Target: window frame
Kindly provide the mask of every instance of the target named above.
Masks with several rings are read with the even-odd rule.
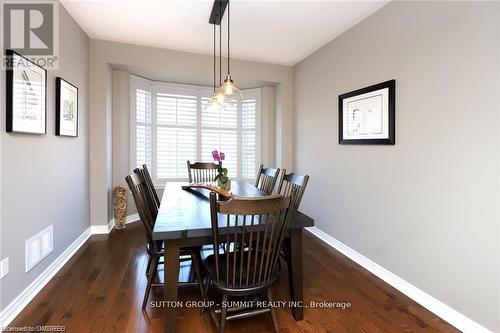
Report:
[[[130,147],[129,156],[130,170],[134,170],[137,166],[137,155],[136,138],[137,124],[138,124],[136,116],[136,90],[140,89],[151,92],[151,109],[154,103],[155,97],[153,91],[153,85],[151,81],[138,77],[134,76],[130,76],[130,120],[129,139],[130,137],[129,146]],[[151,119],[152,140],[151,144],[152,154],[151,159],[153,162],[153,158],[156,153],[154,150],[155,145],[154,140],[156,136],[155,130],[153,130],[154,123],[153,120],[153,113]]]
[[[148,80],[131,74],[129,78],[130,84],[130,124],[129,135],[130,139],[129,146],[129,163],[132,170],[137,167],[136,152],[136,128],[138,123],[136,119],[136,89],[141,89],[151,92],[151,128],[152,132],[151,137],[151,175],[156,188],[160,189],[164,188],[166,182],[171,181],[187,181],[187,178],[163,178],[159,179],[157,176],[157,131],[159,127],[172,128],[195,128],[197,133],[196,148],[196,155],[197,161],[202,161],[201,157],[202,151],[202,129],[211,129],[218,130],[219,128],[206,126],[202,127],[202,98],[211,96],[213,92],[212,87],[165,82]],[[158,125],[157,120],[156,98],[157,93],[167,93],[190,94],[197,97],[196,127],[189,125],[168,125],[164,124]],[[261,159],[261,88],[242,89],[243,96],[256,99],[255,112],[255,175]],[[243,156],[242,151],[242,102],[239,102],[237,109],[237,125],[236,129],[237,137],[237,176],[230,179],[251,181],[255,178],[243,178],[242,175]],[[208,162],[208,160],[203,160],[203,162]],[[224,128],[228,130],[233,128]]]

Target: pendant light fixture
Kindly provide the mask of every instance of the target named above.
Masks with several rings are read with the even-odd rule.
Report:
[[[241,92],[234,83],[231,76],[230,71],[230,1],[228,0],[227,3],[228,14],[227,37],[227,74],[225,78],[224,83],[219,89],[224,94],[226,99],[232,103],[243,98],[243,96]]]
[[[223,108],[223,104],[225,100],[225,96],[224,96],[218,92],[220,90],[216,86],[216,25],[214,22],[213,27],[213,94],[209,100],[205,105],[205,110],[209,112],[220,112]],[[220,66],[219,67],[219,86],[221,81],[220,77],[221,73]]]
[[[222,88],[222,27],[220,24],[219,29],[219,87],[214,93],[217,101],[223,108],[225,104],[232,104],[232,100],[228,98],[228,97],[224,92]],[[222,14],[222,9],[221,4],[219,1],[220,11]],[[221,18],[222,20],[222,15]]]

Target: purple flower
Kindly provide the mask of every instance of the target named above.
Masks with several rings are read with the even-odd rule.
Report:
[[[219,152],[217,150],[213,150],[215,151],[212,151],[212,156],[215,162],[216,161],[220,161],[221,159],[220,155],[219,157]]]
[[[220,159],[221,161],[225,160],[225,153],[221,152],[220,153]]]

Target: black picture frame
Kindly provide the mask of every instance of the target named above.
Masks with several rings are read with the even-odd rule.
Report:
[[[382,145],[395,145],[395,88],[396,82],[395,79],[383,82],[343,94],[338,97],[338,112],[339,127],[338,125],[339,133],[339,144],[359,144]],[[344,138],[344,112],[343,107],[345,99],[388,88],[388,115],[387,124],[388,132],[387,138],[380,138],[354,139]]]
[[[18,53],[10,49],[5,49],[6,59],[6,131],[10,133],[45,135],[47,134],[47,71],[42,67]],[[14,109],[16,106],[14,100],[14,57],[18,57],[22,58],[23,62],[29,63],[36,70],[43,74],[43,78],[42,82],[44,91],[43,96],[44,101],[42,105],[43,109],[43,131],[32,131],[15,129],[19,126],[15,125]]]
[[[56,106],[55,129],[55,135],[58,136],[74,137],[78,137],[78,131],[79,123],[78,125],[79,112],[78,103],[79,95],[79,91],[77,87],[66,80],[60,77],[56,77]],[[61,130],[61,91],[63,84],[75,90],[76,94],[76,101],[75,106],[76,104],[75,124],[74,133],[68,133]]]

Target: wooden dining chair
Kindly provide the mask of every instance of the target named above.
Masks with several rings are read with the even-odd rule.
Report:
[[[160,202],[157,195],[156,190],[150,176],[146,165],[143,165],[145,168],[138,168],[134,169],[134,173],[142,176],[144,180],[144,189],[148,192],[146,197],[147,201],[145,203],[148,209],[152,215],[153,227],[159,210]]]
[[[284,196],[290,196],[291,200],[291,206],[294,210],[298,210],[301,201],[309,180],[309,176],[296,173],[291,173],[287,174],[285,169],[283,169],[282,176],[278,185],[278,193]],[[286,262],[288,267],[291,267],[290,262],[291,262],[290,239],[286,237],[283,242],[281,251],[280,255]],[[290,286],[292,283],[292,273],[289,268],[288,273]],[[281,261],[278,261],[278,266],[281,271]]]
[[[220,160],[218,163],[206,162],[199,162],[191,163],[188,159],[187,163],[189,182],[192,183],[209,183],[214,182],[214,179],[218,173],[218,169],[222,167],[222,163]]]
[[[152,215],[153,227],[159,210],[160,205],[160,201],[157,194],[155,187],[146,164],[143,164],[143,168],[138,168],[134,169],[134,173],[140,175],[144,178],[146,190],[148,191],[147,200],[146,204],[148,208]],[[148,277],[152,262],[153,256],[149,255],[146,272],[145,273]],[[156,263],[156,266],[164,263],[160,261]],[[162,242],[159,242],[161,247]]]
[[[165,255],[162,242],[154,241],[152,236],[155,217],[155,212],[151,210],[150,206],[148,202],[152,201],[151,193],[148,189],[144,176],[134,173],[126,177],[126,181],[132,193],[135,204],[143,226],[144,226],[147,242],[146,250],[148,254],[152,259],[148,264],[147,273],[148,271],[148,279],[141,309],[145,309],[150,292],[152,287],[163,287],[163,284],[154,282],[157,272],[159,261]],[[180,252],[180,261],[185,261],[192,260],[194,271],[199,284],[201,293],[203,298],[204,290],[202,285],[201,266],[201,257],[198,246],[194,248],[183,248]],[[164,269],[168,269],[166,266]]]
[[[208,277],[205,292],[206,296],[210,285],[222,298],[220,309],[211,308],[210,313],[219,331],[224,332],[226,321],[270,312],[275,333],[280,331],[273,306],[265,307],[227,308],[227,302],[230,297],[261,297],[261,300],[272,302],[271,285],[278,279],[278,271],[276,267],[282,242],[286,233],[291,214],[290,209],[290,197],[285,197],[278,195],[263,197],[250,197],[234,198],[229,201],[216,201],[216,194],[212,192],[210,196],[211,223],[212,227],[213,247],[218,249],[221,243],[225,245],[225,251],[215,253],[207,257],[204,263]]]
[[[142,175],[146,182],[147,188],[150,193],[154,203],[157,207],[159,209],[160,204],[160,200],[155,187],[151,176],[147,166],[146,164],[142,164],[142,169],[138,168],[135,169],[134,172],[139,174]]]
[[[282,174],[283,174],[279,182],[277,192],[285,196],[290,196],[293,189],[296,189],[296,193],[295,197],[291,197],[292,204],[293,208],[298,209],[301,201],[309,179],[309,176],[296,173],[293,172],[288,174],[286,173],[286,169],[283,169]]]
[[[272,193],[274,188],[280,172],[279,168],[275,169],[270,167],[264,168],[262,163],[258,171],[255,183],[255,187],[259,188],[259,189],[268,194]]]

